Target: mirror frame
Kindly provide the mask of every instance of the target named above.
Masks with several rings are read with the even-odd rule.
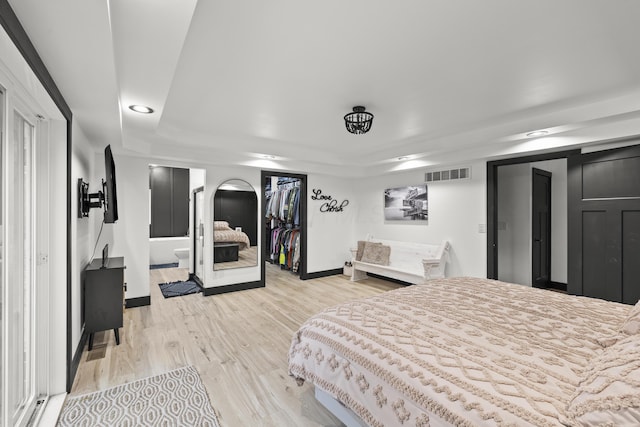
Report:
[[[213,228],[212,245],[213,260],[212,271],[222,271],[243,268],[250,268],[258,266],[259,260],[259,224],[258,217],[259,211],[258,196],[254,187],[248,182],[242,179],[229,179],[222,182],[212,195]],[[244,201],[254,204],[254,208],[242,209],[236,209],[232,212],[223,212],[224,207],[217,204],[222,204],[222,191],[231,193],[252,194]],[[216,229],[217,221],[227,221],[228,229]],[[226,233],[225,240],[216,240],[216,231],[219,235],[222,230]],[[238,197],[238,200],[234,200],[230,203],[233,210],[233,205],[243,202],[242,197]],[[223,247],[222,243],[230,243]],[[217,248],[216,243],[221,243]],[[248,247],[245,246],[248,241]],[[221,261],[227,259],[229,261]]]

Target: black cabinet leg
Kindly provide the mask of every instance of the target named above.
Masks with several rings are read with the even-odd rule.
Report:
[[[119,329],[117,328],[115,328],[114,331],[116,342],[117,346],[118,345],[120,344]]]
[[[88,350],[91,351],[93,346],[93,343],[94,333],[90,333],[89,335],[89,339]]]

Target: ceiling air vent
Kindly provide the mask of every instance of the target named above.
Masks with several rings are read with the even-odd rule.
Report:
[[[470,178],[471,167],[462,167],[460,168],[447,169],[436,171],[430,171],[425,173],[425,182],[437,182],[442,181],[461,180]]]

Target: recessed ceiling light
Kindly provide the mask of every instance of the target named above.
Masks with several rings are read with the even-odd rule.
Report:
[[[276,159],[276,156],[270,155],[263,155],[262,157],[265,159],[269,159],[271,160]]]
[[[526,134],[527,137],[538,137],[547,135],[549,132],[545,130],[540,130],[536,131],[533,131]]]
[[[398,161],[402,161],[410,159],[409,158],[409,156],[401,156],[397,158]]]
[[[130,105],[129,108],[130,109],[135,112],[145,114],[150,114],[154,112],[155,111],[151,108],[147,106],[133,104],[135,105]]]

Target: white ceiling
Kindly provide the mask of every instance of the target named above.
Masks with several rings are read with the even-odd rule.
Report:
[[[582,145],[640,135],[640,2],[635,0],[398,0],[325,0],[317,3],[294,0],[249,1],[177,0],[9,0],[67,101],[79,126],[99,149],[110,142],[117,151],[154,158],[360,176],[418,167]],[[361,136],[347,133],[342,116],[359,104],[375,115],[371,132]],[[150,105],[156,112],[145,117],[126,108],[133,103]],[[537,129],[549,130],[549,136],[533,140],[524,134]],[[397,161],[398,156],[410,156],[410,161]],[[276,156],[275,160],[263,159],[263,154]]]

